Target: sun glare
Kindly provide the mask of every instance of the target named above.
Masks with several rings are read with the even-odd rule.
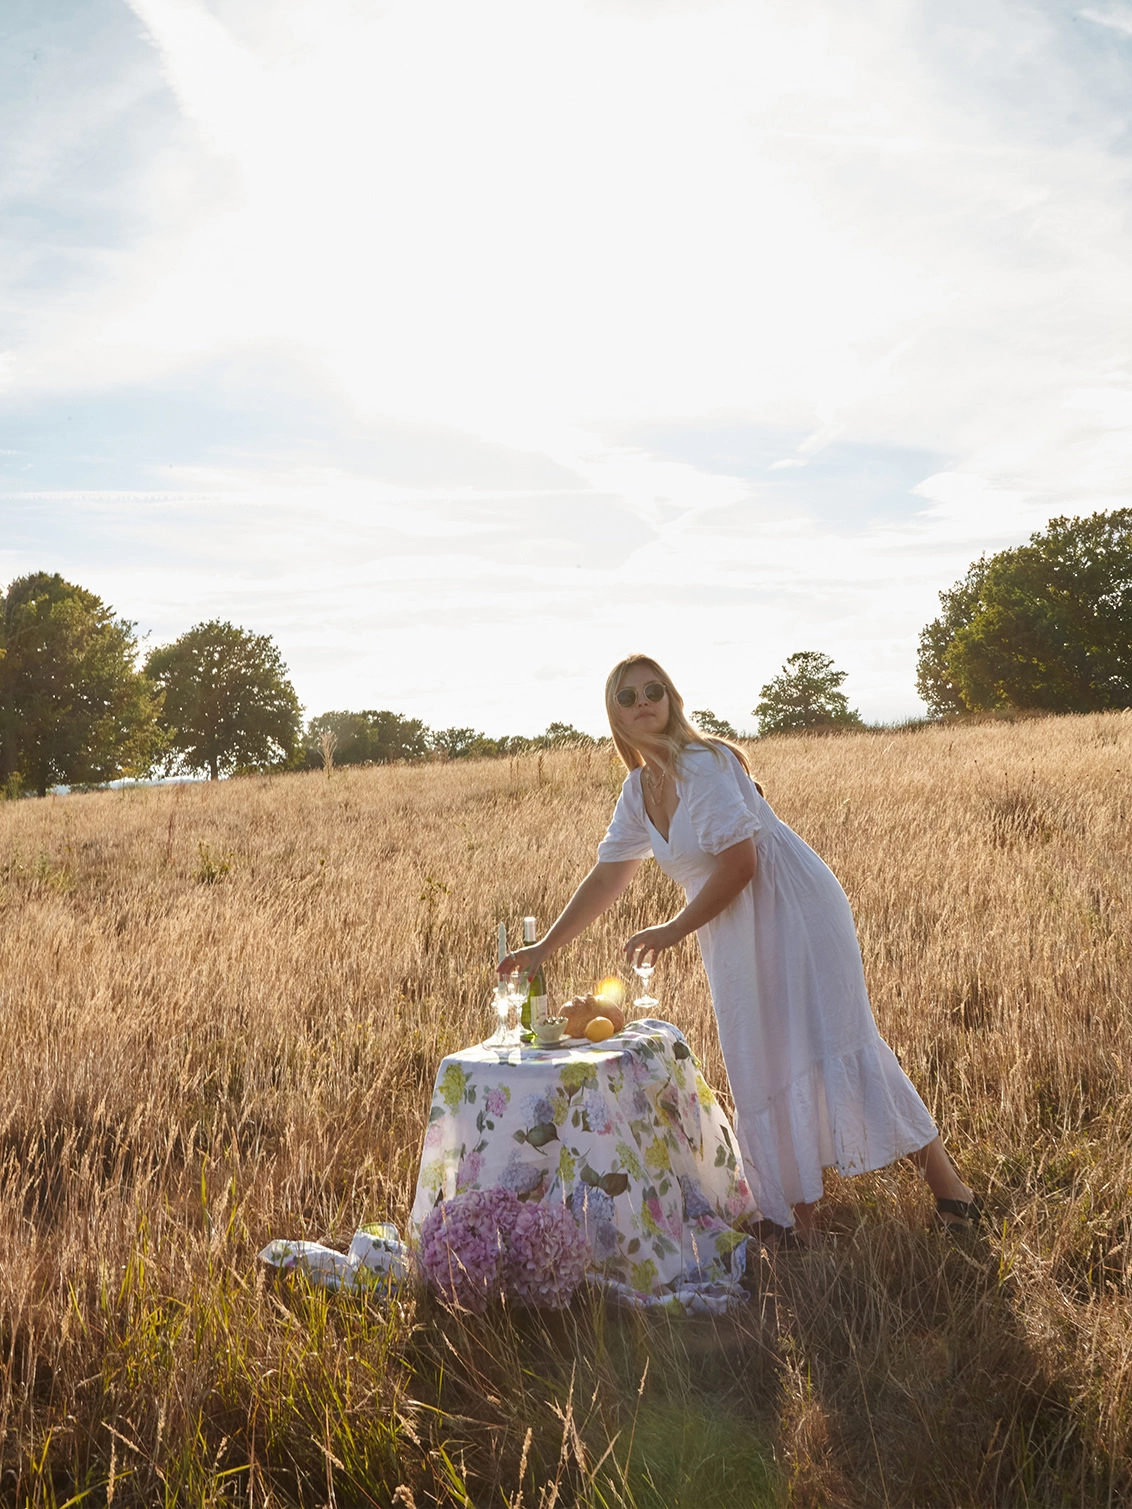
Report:
[[[623,982],[618,977],[606,977],[597,986],[594,992],[595,996],[599,997],[615,1005],[621,1006],[625,996],[625,988]]]

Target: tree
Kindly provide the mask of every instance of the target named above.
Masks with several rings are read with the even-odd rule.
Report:
[[[839,690],[848,673],[835,670],[831,657],[816,651],[800,651],[789,656],[780,675],[760,689],[761,700],[753,711],[759,722],[760,735],[809,729],[829,731],[864,727],[858,713],[848,707],[847,696]]]
[[[556,721],[550,723],[544,733],[529,741],[519,739],[512,742],[529,743],[537,747],[550,748],[566,746],[581,747],[590,747],[599,742],[592,736],[567,723]]]
[[[729,722],[716,716],[710,709],[702,709],[691,712],[691,720],[703,733],[721,738],[734,739],[738,737],[736,730]]]
[[[335,735],[334,763],[338,765],[389,762],[395,760],[418,760],[427,757],[430,748],[429,730],[421,720],[408,718],[387,710],[364,710],[359,712],[333,711],[322,714],[310,721],[306,732],[307,768],[316,768],[321,764],[320,741],[327,732]]]
[[[151,652],[145,669],[164,691],[164,714],[173,766],[192,771],[207,771],[212,781],[239,768],[279,767],[291,761],[299,747],[302,711],[279,652],[270,636],[253,634],[230,623],[216,620],[196,625],[171,644]]]
[[[160,696],[152,682],[136,668],[137,642],[134,623],[118,618],[96,595],[53,574],[39,572],[14,580],[0,600],[0,780],[10,790],[17,784],[30,786],[42,797],[53,784],[98,784],[126,775],[145,774],[162,746],[159,724]]]
[[[432,731],[429,736],[431,748],[446,759],[479,758],[499,754],[498,742],[471,727],[454,727]]]
[[[1055,518],[1027,544],[979,559],[953,588],[940,594],[942,615],[924,628],[920,637],[917,682],[918,692],[936,716],[1002,708],[1078,712],[1132,706],[1132,508],[1080,518]]]

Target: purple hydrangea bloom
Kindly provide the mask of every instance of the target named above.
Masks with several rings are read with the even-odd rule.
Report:
[[[614,1199],[606,1192],[593,1186],[582,1185],[575,1189],[571,1204],[572,1213],[582,1226],[595,1260],[601,1262],[616,1256],[619,1246],[619,1236],[615,1219]]]
[[[525,1125],[530,1126],[552,1123],[554,1119],[553,1108],[549,1099],[541,1095],[531,1095],[524,1098],[521,1108],[521,1114]]]
[[[520,1204],[513,1192],[496,1187],[486,1190],[470,1190],[436,1206],[422,1224],[418,1257],[421,1274],[448,1302],[481,1313],[501,1292],[505,1244]]]
[[[508,1294],[518,1302],[532,1307],[563,1308],[569,1304],[588,1267],[589,1252],[585,1238],[569,1210],[560,1203],[541,1202],[521,1206],[510,1235],[505,1260],[505,1283]]]
[[[599,1135],[607,1135],[613,1131],[614,1119],[608,1103],[598,1090],[592,1089],[583,1095],[581,1107],[586,1114],[591,1131]]]
[[[468,1152],[461,1158],[457,1171],[456,1181],[458,1188],[463,1189],[475,1185],[482,1170],[484,1159],[481,1152]]]
[[[686,1219],[691,1220],[714,1215],[714,1209],[706,1197],[700,1184],[691,1175],[680,1175],[679,1182],[683,1193],[684,1215]]]
[[[436,1206],[421,1226],[418,1260],[421,1275],[450,1303],[481,1313],[502,1294],[526,1306],[560,1308],[568,1305],[583,1278],[589,1261],[589,1245],[569,1210],[559,1203],[522,1203],[513,1191],[498,1185],[486,1190],[469,1190]]]
[[[499,1181],[501,1185],[519,1197],[529,1196],[535,1190],[548,1174],[545,1167],[523,1161],[521,1153],[512,1154],[511,1159],[500,1175]]]

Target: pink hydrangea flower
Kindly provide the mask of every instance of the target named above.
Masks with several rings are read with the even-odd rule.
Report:
[[[418,1263],[422,1276],[449,1302],[480,1313],[502,1293],[523,1306],[558,1308],[568,1305],[584,1276],[590,1257],[587,1239],[569,1210],[559,1203],[521,1202],[512,1191],[497,1185],[489,1190],[469,1190],[436,1206],[421,1226]]]
[[[421,1225],[418,1265],[424,1278],[450,1303],[481,1313],[501,1292],[506,1238],[520,1206],[514,1193],[497,1186],[487,1190],[470,1190],[436,1206]]]
[[[679,1237],[681,1233],[680,1224],[670,1220],[666,1214],[660,1200],[655,1196],[647,1199],[645,1205],[656,1227],[660,1232]]]
[[[470,1185],[475,1185],[481,1173],[484,1161],[483,1153],[472,1151],[465,1154],[460,1161],[457,1172],[456,1180],[458,1188],[465,1188]]]
[[[505,1255],[505,1286],[508,1294],[519,1303],[532,1307],[565,1308],[584,1278],[589,1259],[587,1240],[570,1211],[560,1203],[541,1202],[524,1204],[515,1219]]]

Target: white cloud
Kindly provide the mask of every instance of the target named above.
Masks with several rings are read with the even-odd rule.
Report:
[[[1132,37],[1132,9],[1126,8],[1104,12],[1099,11],[1094,8],[1084,8],[1078,12],[1083,18],[1115,31],[1123,35]]]
[[[297,456],[268,425],[252,444],[167,442],[158,487],[115,511],[95,501],[89,450],[75,446],[73,521],[100,507],[121,563],[96,568],[122,608],[138,593],[161,633],[213,611],[259,620],[301,648],[305,696],[313,704],[380,699],[373,686],[392,676],[400,704],[434,718],[444,656],[459,653],[472,707],[445,720],[508,721],[507,702],[472,674],[473,655],[536,633],[541,664],[593,668],[626,643],[652,638],[695,672],[695,644],[711,645],[719,680],[697,699],[720,704],[742,678],[761,683],[799,643],[831,649],[869,689],[868,714],[910,711],[914,633],[973,556],[1025,537],[1053,513],[1087,511],[1132,497],[1132,381],[1123,366],[1132,332],[1126,66],[1109,33],[1129,31],[1127,7],[1067,15],[991,1],[916,11],[894,1],[617,5],[568,0],[387,0],[380,8],[327,0],[130,0],[177,110],[155,157],[132,166],[133,200],[153,208],[102,262],[62,274],[54,299],[28,303],[8,391],[93,394],[191,376],[199,390],[224,355],[286,351],[308,365],[316,391],[350,420]],[[761,463],[650,449],[642,433],[714,424],[777,438]],[[482,472],[438,480],[419,458],[453,432],[482,448]],[[500,580],[526,559],[542,609],[529,613]],[[874,480],[869,456],[924,457],[919,474]],[[301,434],[305,396],[284,409],[268,383],[250,395]],[[78,530],[67,569],[91,577],[97,536]],[[47,536],[29,515],[15,560],[39,563]],[[396,436],[421,431],[414,457],[393,467]],[[362,465],[341,438],[349,430],[375,437]],[[544,471],[506,481],[506,466],[532,454]],[[391,649],[411,618],[413,654]],[[562,683],[582,698],[577,668]]]

